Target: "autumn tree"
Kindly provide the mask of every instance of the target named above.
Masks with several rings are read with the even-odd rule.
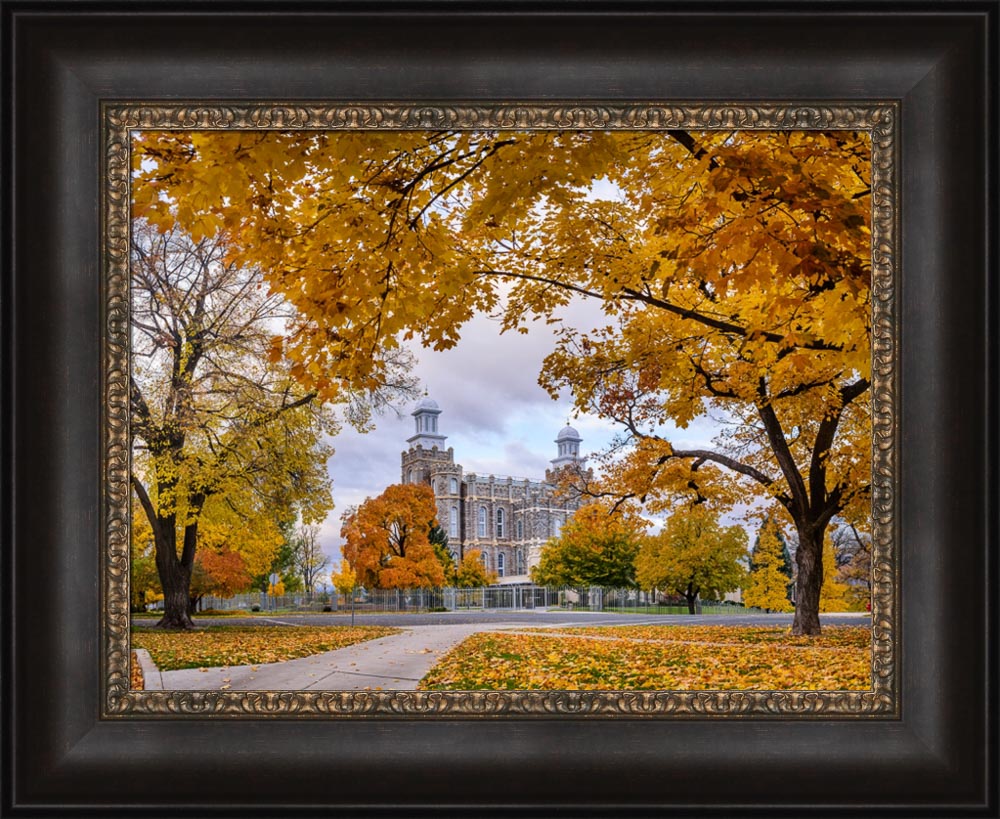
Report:
[[[352,566],[346,559],[342,559],[340,567],[331,573],[331,580],[337,593],[350,598],[351,618],[351,625],[355,625],[355,592],[358,586],[358,577]]]
[[[224,547],[218,550],[202,547],[196,553],[190,584],[189,601],[189,613],[194,614],[201,599],[206,595],[229,597],[248,590],[252,579],[245,559],[239,553]]]
[[[604,503],[592,503],[581,507],[563,527],[558,537],[550,540],[543,548],[539,564],[531,570],[532,581],[540,585],[555,586],[600,586],[612,588],[633,588],[637,586],[635,574],[635,560],[645,535],[645,525],[638,517]]]
[[[636,560],[637,579],[640,587],[685,596],[690,614],[696,613],[696,601],[703,596],[718,599],[742,586],[746,576],[747,539],[745,531],[739,526],[722,527],[705,505],[697,505],[688,509],[680,510],[667,519],[660,533],[650,537],[642,545]]]
[[[341,562],[340,567],[331,573],[331,582],[338,593],[346,596],[352,594],[358,585],[358,579],[357,574],[349,562],[345,558]]]
[[[460,588],[477,588],[491,585],[497,581],[497,574],[487,569],[484,563],[481,550],[473,548],[466,550],[458,566],[456,574],[456,586]]]
[[[210,524],[224,529],[231,551],[241,553],[249,564],[267,564],[280,541],[279,522],[300,517],[308,521],[322,519],[331,505],[330,485],[325,466],[331,451],[323,438],[337,429],[334,417],[290,374],[288,365],[274,352],[273,335],[293,315],[283,298],[267,291],[259,270],[226,261],[227,245],[221,234],[195,239],[173,226],[160,231],[136,219],[132,230],[131,289],[132,363],[130,377],[131,430],[134,441],[130,483],[154,537],[156,566],[164,594],[164,615],[157,625],[167,628],[190,628],[190,584],[199,542]],[[386,388],[344,403],[345,413],[363,421],[366,410],[384,400]]]
[[[821,589],[820,608],[821,612],[843,612],[852,609],[849,587],[839,578],[836,552],[834,546],[832,537],[828,534],[825,539],[823,551],[824,575],[823,585]]]
[[[778,565],[779,570],[785,578],[787,598],[791,602],[794,582],[794,571],[792,559],[787,539],[778,522],[773,515],[764,515],[750,552],[749,567],[751,573],[756,567],[756,561],[762,538],[767,532],[778,541],[777,549],[779,558]],[[775,548],[772,542],[770,548]]]
[[[871,538],[870,534],[853,521],[840,520],[830,534],[830,538],[833,544],[837,568],[837,579],[847,587],[846,597],[850,611],[864,611],[870,608],[872,587],[872,571]]]
[[[437,509],[432,489],[424,484],[396,484],[387,487],[381,495],[367,499],[356,508],[344,512],[341,534],[345,541],[342,547],[342,555],[356,571],[360,582],[367,587],[387,588],[440,587],[444,582],[444,571],[428,535],[436,521]]]
[[[301,579],[306,592],[312,592],[316,581],[325,571],[329,563],[329,558],[323,551],[319,542],[319,526],[315,524],[299,525],[292,539],[293,553],[293,560],[296,573]]]
[[[707,498],[719,509],[751,494],[781,510],[798,534],[794,633],[818,634],[823,535],[836,515],[863,513],[870,494],[871,246],[870,140],[866,133],[802,131],[677,131],[504,132],[486,130],[453,132],[144,132],[135,144],[136,212],[159,224],[179,223],[196,234],[225,230],[233,237],[229,259],[263,268],[272,286],[289,297],[301,319],[282,347],[302,385],[325,394],[377,382],[401,340],[417,337],[428,347],[444,350],[457,342],[463,323],[480,310],[500,314],[502,329],[524,332],[534,318],[552,321],[573,298],[599,299],[608,320],[592,330],[555,323],[558,341],[543,370],[543,382],[553,393],[568,387],[579,409],[621,424],[623,438],[607,455],[601,482],[585,488],[598,496],[641,499],[652,513]],[[708,411],[732,425],[712,446],[678,447],[663,430],[666,420],[681,428]]]
[[[793,610],[788,598],[788,587],[791,579],[784,572],[783,542],[779,538],[779,529],[768,519],[760,529],[755,546],[751,554],[749,578],[743,597],[744,605],[763,609],[767,611],[784,612]]]
[[[152,530],[142,511],[133,492],[132,501],[132,521],[130,557],[130,607],[133,612],[144,612],[150,598],[162,593],[155,562],[155,546]]]

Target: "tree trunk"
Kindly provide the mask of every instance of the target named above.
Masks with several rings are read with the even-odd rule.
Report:
[[[175,571],[161,572],[160,577],[164,592],[164,615],[156,624],[157,628],[180,630],[189,630],[194,628],[194,624],[190,616],[189,577],[185,577],[183,569],[177,564]]]
[[[691,593],[690,588],[685,593],[685,597],[688,605],[689,615],[696,615],[696,606],[698,595],[697,591]]]
[[[797,568],[795,612],[792,629],[793,635],[819,635],[821,631],[819,616],[820,595],[823,581],[822,548],[825,527],[797,526],[799,542],[795,557]]]
[[[189,630],[195,628],[190,613],[191,602],[190,593],[191,567],[177,557],[174,529],[172,519],[169,526],[161,525],[154,532],[157,567],[164,595],[164,615],[155,626],[159,628],[177,630]]]

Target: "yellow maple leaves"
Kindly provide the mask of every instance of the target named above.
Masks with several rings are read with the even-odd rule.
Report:
[[[134,149],[134,212],[164,227],[175,223],[200,236],[223,230],[232,241],[227,261],[258,268],[297,310],[281,349],[295,378],[326,400],[342,400],[346,387],[375,391],[387,383],[402,339],[416,338],[437,351],[455,345],[463,325],[477,312],[498,312],[503,330],[524,331],[534,319],[548,320],[574,297],[598,299],[609,321],[596,329],[559,326],[557,345],[545,363],[541,384],[555,394],[568,387],[578,409],[622,426],[636,446],[606,463],[606,491],[646,498],[655,511],[692,496],[723,507],[752,493],[781,507],[801,531],[822,531],[836,514],[865,519],[869,502],[871,421],[869,412],[871,255],[870,140],[866,133],[802,131],[648,131],[482,132],[147,132],[138,136]],[[711,456],[674,447],[657,432],[666,419],[683,428],[708,410],[719,412],[734,426]],[[815,614],[818,588],[807,570],[800,575],[802,610]],[[819,543],[805,538],[799,547],[818,556]],[[819,623],[811,615],[802,627],[816,632]]]
[[[420,682],[419,687],[426,690],[510,689],[587,690],[771,690],[794,689],[831,690],[865,690],[871,687],[871,650],[869,629],[858,627],[831,628],[820,638],[792,637],[786,629],[742,627],[631,626],[564,629],[554,635],[551,628],[517,635],[500,632],[476,634],[448,653]]]

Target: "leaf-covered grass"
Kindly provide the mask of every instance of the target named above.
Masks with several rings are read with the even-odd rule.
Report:
[[[132,646],[147,649],[156,665],[163,671],[191,668],[250,665],[277,662],[303,657],[398,633],[400,629],[377,626],[290,627],[236,626],[215,626],[186,632],[174,632],[143,628],[133,629]]]
[[[811,648],[855,648],[869,650],[871,643],[870,629],[865,626],[825,626],[819,636],[793,636],[788,628],[780,626],[666,625],[647,625],[615,626],[606,627],[592,626],[564,628],[530,628],[523,631],[551,634],[555,632],[562,634],[647,640],[720,644],[770,644]]]
[[[522,689],[570,690],[584,689],[711,690],[735,689],[740,690],[866,690],[871,688],[870,634],[868,628],[830,628],[819,638],[794,638],[784,629],[699,626],[632,626],[567,630],[565,636],[539,633],[480,633],[469,638],[446,655],[418,684],[423,690]]]
[[[130,688],[133,690],[144,690],[144,677],[135,652],[133,650],[130,655]]]

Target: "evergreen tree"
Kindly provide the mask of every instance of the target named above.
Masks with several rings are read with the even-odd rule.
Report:
[[[436,555],[442,566],[444,573],[446,585],[454,585],[456,573],[455,561],[448,547],[448,536],[441,526],[436,521],[430,528],[428,537]]]

